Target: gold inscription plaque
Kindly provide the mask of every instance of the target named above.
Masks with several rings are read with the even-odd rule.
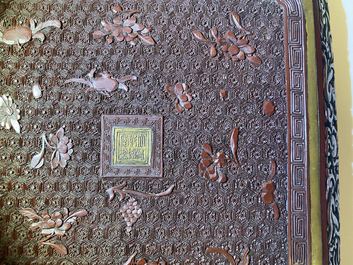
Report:
[[[112,164],[114,166],[151,166],[152,144],[152,133],[153,133],[151,128],[134,128],[118,127],[114,127],[113,130],[112,147],[113,145]]]

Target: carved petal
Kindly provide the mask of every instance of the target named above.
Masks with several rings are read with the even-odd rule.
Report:
[[[20,134],[20,127],[19,122],[15,119],[11,119],[10,121],[13,128],[16,132],[16,133]]]
[[[20,214],[21,214],[26,217],[30,219],[31,220],[40,220],[43,218],[39,216],[33,209],[29,208],[21,208],[23,209],[19,210]]]
[[[116,4],[111,8],[114,13],[117,13],[122,11],[123,9],[121,5],[120,4]]]
[[[93,37],[93,39],[98,39],[104,37],[106,34],[101,31],[97,30],[99,31],[96,31],[92,33]]]
[[[59,151],[55,150],[52,154],[51,161],[51,168],[54,169],[58,167],[59,166],[60,156]]]
[[[151,37],[150,36],[146,36],[139,34],[138,37],[145,43],[149,45],[154,45],[156,44],[155,40]]]
[[[212,148],[210,144],[205,144],[204,143],[203,148],[207,153],[212,154]]]
[[[216,45],[212,45],[210,48],[210,56],[213,58],[217,56],[217,50],[215,46]]]
[[[239,130],[238,128],[234,128],[231,135],[230,146],[233,156],[234,159],[237,164],[239,164],[238,155],[237,157],[238,144]]]
[[[254,66],[258,66],[262,64],[262,61],[258,56],[254,55],[252,56],[247,56],[247,58]]]
[[[193,33],[193,34],[197,40],[201,41],[206,42],[207,40],[203,33],[199,31],[195,30],[191,32]]]
[[[42,145],[41,150],[38,154],[34,155],[31,161],[30,167],[32,168],[36,168],[37,169],[43,166],[44,162],[45,143],[45,136],[43,133],[42,137],[42,141],[41,143]]]

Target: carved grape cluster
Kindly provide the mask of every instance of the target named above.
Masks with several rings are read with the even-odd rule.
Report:
[[[132,231],[132,226],[138,219],[141,215],[142,214],[142,210],[139,205],[135,198],[132,197],[128,199],[128,200],[119,210],[126,223],[126,232],[129,233]]]

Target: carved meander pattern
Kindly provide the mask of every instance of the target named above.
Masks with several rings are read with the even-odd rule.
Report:
[[[247,245],[251,251],[251,264],[288,264],[286,214],[287,188],[287,109],[285,80],[283,39],[284,18],[281,6],[275,1],[219,1],[207,4],[197,1],[166,1],[124,1],[124,9],[138,9],[142,11],[144,24],[153,26],[153,35],[157,44],[153,46],[138,44],[132,47],[125,43],[104,44],[93,40],[92,33],[110,10],[112,2],[84,1],[80,4],[62,1],[12,1],[3,16],[5,23],[10,24],[28,17],[28,13],[34,13],[37,20],[61,19],[64,29],[50,32],[43,44],[33,41],[18,51],[6,45],[0,44],[0,94],[9,93],[21,111],[21,136],[6,130],[0,130],[0,193],[0,238],[0,254],[23,263],[34,260],[39,264],[59,262],[63,264],[121,264],[135,252],[150,260],[161,258],[171,264],[185,263],[214,264],[225,261],[222,257],[204,254],[207,246],[227,248],[231,253],[237,253]],[[120,217],[118,200],[108,203],[105,190],[118,184],[118,180],[103,180],[99,175],[100,136],[100,120],[102,114],[127,114],[160,115],[164,116],[163,179],[128,179],[129,189],[158,193],[175,183],[175,190],[170,196],[140,201],[143,212],[130,234],[126,236],[124,220]],[[229,26],[228,13],[235,10],[241,15],[243,26],[253,31],[252,40],[263,63],[255,69],[247,62],[220,61],[209,58],[207,51],[190,34],[194,28],[208,28],[215,25],[224,33]],[[73,210],[84,208],[90,212],[79,224],[70,230],[70,236],[63,240],[70,253],[64,258],[59,257],[48,248],[38,248],[18,210],[23,207],[37,209],[55,209],[67,207]],[[235,126],[241,130],[237,151],[240,167],[233,160],[227,173],[228,181],[224,184],[212,183],[199,177],[197,167],[202,144],[209,143],[217,150],[228,150],[231,131]],[[31,170],[28,165],[36,150],[40,150],[40,134],[54,132],[64,125],[75,146],[75,151],[66,168],[51,169],[47,162],[40,170]],[[139,78],[128,92],[113,92],[110,98],[94,92],[85,93],[83,88],[77,85],[63,85],[68,78],[83,76],[94,67],[117,76],[133,74]],[[268,162],[276,158],[278,170],[274,180],[276,184],[276,202],[281,209],[281,218],[274,223],[272,209],[263,204],[259,191],[270,170]],[[192,86],[193,108],[178,114],[171,99],[163,90],[164,84],[174,84],[177,80]],[[262,115],[262,106],[265,99],[276,103],[276,113],[270,117]],[[43,97],[37,100],[31,99],[31,87],[37,81],[43,89]],[[227,87],[228,95],[226,102],[219,98],[219,88]]]

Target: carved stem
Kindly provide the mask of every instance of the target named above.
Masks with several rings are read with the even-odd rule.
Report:
[[[206,253],[216,253],[222,255],[228,260],[231,265],[237,265],[237,264],[232,255],[231,255],[225,250],[221,248],[208,247],[206,250]]]
[[[56,236],[52,234],[45,237],[46,238],[41,239],[39,243],[43,244],[47,241],[53,238],[54,237]]]
[[[138,253],[134,252],[123,265],[130,265],[130,264],[137,254]]]
[[[175,186],[173,183],[167,190],[166,190],[160,193],[155,194],[153,193],[142,192],[126,189],[122,189],[119,187],[113,187],[113,191],[116,192],[123,193],[132,194],[143,197],[160,197],[168,195],[172,192]]]
[[[47,140],[46,137],[45,133],[44,133],[41,135],[42,139],[42,147],[44,150],[44,143],[49,147],[52,149],[56,149],[56,147],[50,145]]]

